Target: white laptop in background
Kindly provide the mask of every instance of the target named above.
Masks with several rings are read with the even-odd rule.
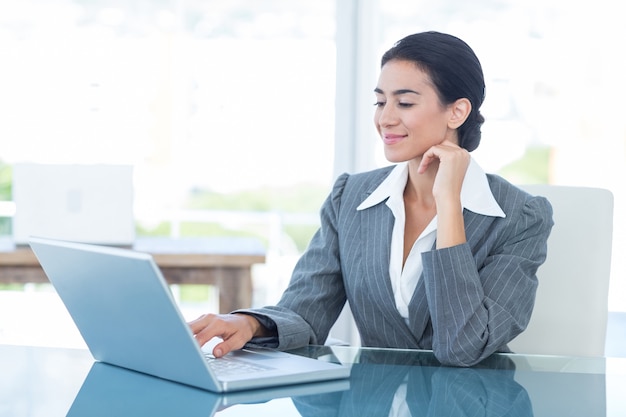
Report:
[[[31,237],[30,245],[47,275],[70,314],[93,356],[96,360],[166,379],[216,392],[221,392],[349,378],[350,369],[342,365],[266,349],[246,349],[232,352],[221,359],[211,358],[202,351],[173,298],[166,283],[152,257],[148,254],[115,247],[91,245]],[[222,373],[215,369],[225,365],[243,368]]]
[[[135,235],[135,227],[133,207],[133,167],[128,165],[110,165],[102,164],[86,165],[40,164],[22,163],[13,165],[13,176],[12,193],[16,209],[12,225],[14,243],[18,245],[27,245],[29,236],[41,236],[72,241],[108,245],[127,246],[132,245]]]

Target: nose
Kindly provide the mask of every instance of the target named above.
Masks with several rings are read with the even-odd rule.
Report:
[[[377,107],[376,116],[376,124],[382,127],[391,126],[397,123],[397,119],[396,114],[392,106],[388,104]]]

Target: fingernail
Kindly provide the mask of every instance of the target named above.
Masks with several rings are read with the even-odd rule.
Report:
[[[221,357],[222,355],[222,350],[220,349],[215,349],[214,351],[214,355],[217,357]]]

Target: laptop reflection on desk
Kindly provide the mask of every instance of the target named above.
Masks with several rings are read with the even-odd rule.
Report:
[[[197,416],[210,417],[221,410],[239,404],[263,403],[275,399],[343,391],[349,389],[351,383],[345,379],[260,389],[229,393],[219,394],[154,377],[134,371],[101,362],[94,362],[66,417],[132,416],[171,417],[183,415],[191,417]]]

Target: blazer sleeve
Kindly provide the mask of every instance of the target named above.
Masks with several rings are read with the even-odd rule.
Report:
[[[459,366],[472,366],[497,351],[508,351],[506,344],[525,329],[531,317],[537,286],[536,270],[546,259],[548,237],[553,224],[551,206],[544,197],[533,197],[519,190],[512,193],[504,210],[507,214],[506,218],[490,219],[484,216],[474,215],[478,224],[466,225],[466,230],[476,230],[475,235],[468,236],[468,242],[457,246],[427,252],[422,255],[424,267],[423,276],[433,329],[432,351],[442,363]]]
[[[278,339],[276,348],[283,350],[300,347],[310,344],[323,344],[346,302],[346,296],[340,262],[337,220],[342,194],[349,175],[344,173],[337,179],[331,192],[322,206],[320,213],[321,226],[313,237],[308,247],[296,264],[289,284],[276,306],[269,306],[257,309],[239,310],[241,312],[269,318],[274,323]],[[261,344],[276,347],[276,343],[265,341]],[[249,345],[258,345],[254,338]]]

